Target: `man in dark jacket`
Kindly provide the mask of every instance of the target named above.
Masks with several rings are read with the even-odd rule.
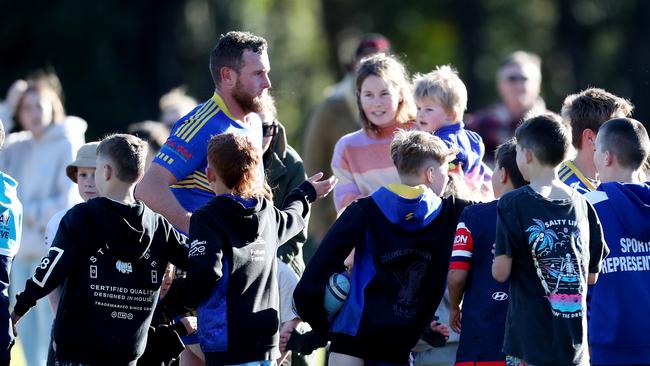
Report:
[[[263,163],[268,184],[272,188],[274,206],[280,208],[286,197],[293,189],[298,187],[307,178],[303,162],[300,156],[288,143],[284,126],[277,120],[276,111],[273,100],[269,97],[266,103],[266,111],[261,114],[263,133]],[[302,248],[307,238],[307,226],[309,215],[305,219],[305,228],[294,237],[278,248],[278,258],[289,265],[298,276],[302,274],[305,266],[303,257]]]
[[[291,191],[299,186],[306,178],[304,165],[300,155],[288,144],[284,126],[277,119],[277,112],[272,96],[265,99],[265,111],[260,114],[263,131],[263,161],[267,181],[272,190],[274,206],[280,208]],[[280,308],[281,338],[283,331],[291,333],[301,321],[292,309],[292,294],[296,284],[303,271],[305,266],[302,249],[307,239],[307,225],[309,218],[309,212],[305,218],[305,228],[295,236],[279,247],[276,254],[280,260],[288,265],[295,274],[292,278],[287,278],[290,271],[284,272],[279,263]],[[288,362],[295,366],[310,364],[306,356],[292,353]]]

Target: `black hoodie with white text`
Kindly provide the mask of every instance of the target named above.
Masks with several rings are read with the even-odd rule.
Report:
[[[134,365],[137,358],[144,352],[147,333],[158,298],[163,277],[168,261],[181,268],[186,268],[188,251],[182,235],[175,231],[169,222],[138,201],[133,204],[125,204],[105,198],[96,198],[71,208],[63,218],[48,254],[36,269],[34,276],[27,281],[23,292],[18,294],[14,312],[21,317],[40,299],[59,286],[63,285],[61,300],[54,323],[53,336],[59,361],[86,363],[97,365]]]
[[[246,199],[229,194],[218,195],[202,207],[193,213],[190,224],[190,246],[187,279],[174,283],[164,300],[172,303],[181,303],[186,306],[197,307],[198,335],[202,350],[210,361],[220,365],[241,364],[279,358],[279,301],[276,254],[278,247],[303,230],[309,210],[309,203],[316,199],[316,192],[311,184],[306,181],[286,196],[282,210],[277,209],[270,200],[259,198]]]

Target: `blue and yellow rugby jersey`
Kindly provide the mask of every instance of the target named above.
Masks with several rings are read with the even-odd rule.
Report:
[[[592,191],[596,189],[598,184],[590,179],[584,176],[582,173],[575,165],[572,161],[567,161],[562,164],[558,173],[559,179],[567,185],[577,190],[580,194],[585,194]]]
[[[191,213],[215,196],[209,186],[205,170],[207,166],[207,146],[212,136],[219,134],[232,132],[249,135],[261,153],[262,149],[262,135],[261,120],[253,117],[249,125],[237,121],[230,113],[221,97],[216,92],[212,98],[201,104],[174,124],[170,136],[153,161],[169,171],[176,177],[177,181],[170,189],[183,208]]]

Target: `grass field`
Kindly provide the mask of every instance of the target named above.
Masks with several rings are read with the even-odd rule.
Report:
[[[26,364],[23,351],[22,346],[19,339],[17,339],[15,344],[11,351],[11,365],[14,366],[26,366]]]

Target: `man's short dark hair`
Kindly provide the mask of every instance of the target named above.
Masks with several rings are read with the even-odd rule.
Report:
[[[615,114],[620,114],[624,117],[629,117],[634,107],[631,102],[599,88],[588,88],[578,93],[567,96],[563,103],[561,114],[566,123],[571,127],[573,146],[577,149],[581,148],[582,142],[582,134],[585,129],[589,129],[596,133],[604,122],[613,118]]]
[[[629,118],[617,118],[605,122],[601,127],[599,133],[599,139],[602,143],[602,148],[606,151],[612,152],[619,165],[624,167],[636,170],[642,167],[648,157],[650,149],[650,143],[647,131],[641,122],[637,120]]]
[[[134,183],[144,174],[144,170],[148,146],[147,142],[133,135],[125,134],[113,134],[103,139],[97,147],[97,155],[109,159],[115,164],[116,176],[121,182]]]
[[[495,156],[495,160],[498,168],[504,168],[514,188],[519,188],[529,183],[523,178],[523,177],[516,163],[516,144],[513,138],[496,147]]]
[[[531,150],[535,156],[542,164],[556,167],[565,160],[570,144],[570,133],[559,117],[552,114],[543,114],[526,120],[516,129],[515,134],[516,143],[521,146]]]
[[[227,67],[239,72],[243,65],[242,54],[247,50],[257,53],[261,53],[267,49],[267,41],[263,38],[248,32],[234,31],[230,31],[224,35],[222,34],[213,50],[211,51],[209,63],[210,71],[214,82],[217,87],[221,81],[220,71],[222,67]]]

